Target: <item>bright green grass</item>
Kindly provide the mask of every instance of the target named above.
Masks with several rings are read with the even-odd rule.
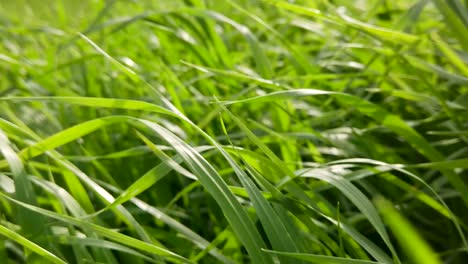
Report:
[[[0,263],[267,263],[467,263],[468,259],[468,70],[468,9],[466,0],[393,0],[329,1],[205,0],[168,1],[64,0],[58,1],[2,0],[0,4],[0,216]]]

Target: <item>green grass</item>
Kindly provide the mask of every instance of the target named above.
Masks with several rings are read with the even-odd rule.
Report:
[[[39,1],[0,1],[0,258],[2,263],[271,263],[465,263],[468,259],[468,66],[468,8],[466,0],[369,0],[357,1],[211,0],[159,1],[73,0]]]

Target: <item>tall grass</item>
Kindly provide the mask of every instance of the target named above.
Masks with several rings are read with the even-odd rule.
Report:
[[[466,263],[468,259],[468,181],[468,8],[462,0],[268,1],[221,0],[151,1],[32,1],[0,1],[0,216],[0,258],[3,263],[436,263]]]

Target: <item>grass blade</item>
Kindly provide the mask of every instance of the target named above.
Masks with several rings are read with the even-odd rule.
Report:
[[[375,262],[371,261],[359,260],[344,258],[335,257],[318,255],[310,254],[292,253],[288,252],[282,252],[267,250],[263,250],[266,252],[273,254],[285,256],[298,259],[305,260],[308,262],[315,263],[340,264],[377,264],[382,262]]]
[[[384,217],[384,218],[392,230],[402,247],[414,263],[427,264],[436,264],[441,263],[436,255],[419,235],[406,219],[405,219],[394,209],[392,204],[385,200],[381,199],[377,199],[376,203]]]
[[[0,225],[0,234],[5,237],[12,240],[13,241],[22,245],[26,248],[37,254],[52,263],[63,264],[67,263],[66,262],[34,243],[22,236],[7,228],[2,225]]]

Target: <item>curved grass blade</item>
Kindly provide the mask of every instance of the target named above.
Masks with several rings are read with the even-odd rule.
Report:
[[[419,168],[427,168],[440,169],[438,170],[445,169],[456,169],[460,168],[464,169],[468,169],[468,158],[463,158],[465,159],[450,160],[437,162],[423,163],[412,165],[408,165],[404,166],[410,168],[412,167]]]
[[[367,197],[356,187],[350,182],[346,179],[335,175],[331,173],[327,173],[323,169],[320,173],[316,170],[305,169],[296,173],[302,177],[310,177],[318,179],[329,183],[334,186],[342,192],[366,217],[379,234],[398,262],[398,258],[395,250],[389,236],[385,229],[385,227],[377,211],[373,205]]]
[[[34,243],[22,236],[13,231],[8,228],[7,228],[2,225],[0,225],[0,234],[13,241],[22,245],[26,248],[37,254],[52,263],[61,264],[66,264],[66,262]],[[3,194],[0,195],[4,196]]]
[[[183,257],[166,249],[142,241],[128,236],[104,227],[81,220],[80,219],[60,214],[47,210],[34,206],[23,203],[17,200],[0,193],[0,197],[10,201],[27,209],[48,217],[73,225],[83,228],[89,229],[102,236],[114,241],[152,254],[157,254],[161,256],[177,262],[191,263],[190,261]]]
[[[402,173],[417,181],[431,191],[440,203],[438,203],[431,198],[431,199],[425,202],[425,203],[441,213],[441,214],[446,216],[453,221],[454,225],[456,228],[464,245],[468,248],[468,245],[465,237],[461,229],[459,221],[460,221],[453,213],[445,202],[439,194],[426,182],[419,177],[412,173],[404,169],[403,170],[403,165],[399,164],[394,165],[385,163],[384,162],[361,158],[352,158],[354,159],[349,159],[331,162],[329,164],[355,163],[360,163],[369,164],[387,167],[391,169]],[[427,200],[424,195],[417,194],[423,201]],[[407,184],[406,182],[403,182],[403,186]],[[412,167],[413,165],[407,166]]]
[[[453,11],[449,5],[448,1],[442,0],[432,0],[436,6],[445,18],[445,22],[450,29],[453,30],[455,37],[457,37],[460,43],[465,50],[468,50],[468,30],[461,20],[459,18],[457,14]]]
[[[140,253],[137,251],[125,246],[112,242],[100,239],[92,238],[80,238],[69,236],[62,236],[57,238],[59,242],[67,245],[74,245],[90,247],[103,249],[123,252],[131,255],[135,257],[140,258],[152,263],[160,263],[160,262]]]
[[[413,263],[426,264],[439,264],[441,263],[437,256],[416,231],[406,219],[401,216],[396,209],[394,209],[392,204],[382,198],[376,200],[376,203],[388,225],[389,225],[403,249],[413,261]]]
[[[32,132],[5,123],[9,128],[27,135],[39,141],[35,145],[23,149],[24,153],[29,154],[26,150],[33,149],[33,155],[39,155],[47,151],[47,155],[49,156],[68,171],[72,173],[70,174],[72,182],[81,184],[75,177],[79,178],[82,181],[95,192],[102,201],[107,204],[113,202],[114,200],[113,196],[100,186],[93,180],[79,169],[74,164],[67,160],[55,150],[51,150],[51,146],[56,147],[69,142],[82,136],[86,133],[90,133],[105,126],[119,122],[124,122],[130,120],[134,120],[130,117],[124,116],[109,116],[111,117],[99,118],[83,123],[62,131],[50,137],[43,140]],[[141,238],[147,242],[154,241],[130,213],[130,212],[121,206],[117,206],[114,211],[120,219],[124,221],[128,225],[130,229],[136,231]],[[84,196],[85,205],[88,203],[89,199],[83,187],[77,197]],[[1,168],[7,165],[4,161],[0,161],[0,168]],[[33,147],[40,144],[41,148],[35,148]],[[76,186],[72,186],[72,190],[75,191]],[[23,159],[28,158],[28,155],[24,155]],[[82,125],[83,131],[80,131],[80,125]],[[94,211],[93,207],[90,211]]]
[[[227,17],[220,13],[209,10],[203,10],[199,12],[208,16],[215,20],[223,22],[230,25],[243,35],[247,41],[250,47],[253,58],[256,62],[256,66],[263,77],[269,78],[273,76],[273,72],[271,64],[268,58],[260,44],[256,37],[247,26],[241,24]]]
[[[119,205],[124,203],[132,199],[152,186],[162,179],[176,167],[179,169],[183,169],[183,173],[189,178],[193,180],[197,180],[196,176],[177,165],[183,161],[179,154],[171,158],[161,154],[158,156],[163,156],[164,160],[162,163],[156,166],[143,175],[135,182],[126,189],[110,204],[104,208],[93,214],[86,217],[94,217],[106,211],[114,208]],[[141,133],[137,132],[140,138],[144,139],[145,143],[153,150],[161,151],[145,137]],[[197,148],[197,152],[198,151],[202,152],[213,148],[209,147],[203,147],[201,148]]]
[[[293,236],[287,229],[284,222],[280,219],[278,214],[263,196],[259,189],[255,185],[254,183],[238,165],[234,161],[230,161],[231,165],[240,179],[242,184],[246,189],[262,225],[267,235],[275,250],[281,250],[298,252],[298,246],[294,240]],[[232,146],[232,143],[229,138],[223,121],[220,118],[222,128]],[[279,260],[283,263],[291,263],[291,261],[287,259],[282,258]],[[222,110],[227,111],[227,108]]]
[[[336,257],[319,255],[299,253],[281,252],[277,251],[267,250],[264,249],[264,251],[272,254],[286,256],[293,258],[304,260],[308,262],[322,264],[320,263],[329,264],[380,264],[383,262],[378,262],[362,260],[353,259]]]
[[[142,210],[148,213],[157,219],[162,221],[185,237],[190,240],[197,246],[204,250],[208,250],[208,253],[212,255],[224,263],[233,263],[233,261],[229,259],[225,256],[220,253],[216,248],[210,248],[210,242],[206,240],[202,237],[184,225],[163,212],[157,208],[148,204],[137,198],[131,198],[130,201]],[[105,188],[117,193],[122,193],[125,191],[120,190],[114,186],[106,183],[101,182],[100,184],[104,186]]]
[[[215,170],[195,151],[190,148],[164,128],[152,122],[145,120],[138,120],[155,131],[159,129],[165,132],[161,137],[164,139],[172,139],[178,143],[178,147],[184,146],[181,150],[186,152],[180,152],[181,156],[185,155],[185,161],[192,165],[192,169],[199,172],[203,175],[203,179],[202,183],[210,190],[215,197],[221,197],[222,206],[227,212],[228,218],[236,232],[244,243],[252,258],[258,263],[270,263],[270,261],[263,252],[260,251],[264,244],[250,219],[248,217],[245,211],[235,199],[233,194],[229,190]],[[58,133],[60,136],[53,137],[36,144],[36,147],[28,148],[22,152],[37,156],[53,146],[56,147],[61,144],[69,142],[83,135],[108,124],[124,120],[126,117],[118,116],[111,116],[113,117],[101,118],[85,122],[69,129]],[[113,107],[108,103],[112,101],[101,98],[95,103],[102,103],[96,107]],[[84,97],[77,100],[66,101],[68,103],[89,105]],[[189,120],[179,115],[178,117],[189,122]],[[113,106],[118,107],[114,102]],[[132,104],[132,109],[136,109]],[[80,130],[81,126],[85,130]],[[190,159],[195,157],[195,161]],[[129,120],[133,118],[127,117]]]
[[[271,263],[272,261],[267,255],[259,250],[265,247],[264,243],[253,223],[248,216],[246,212],[229,189],[225,182],[213,167],[196,151],[165,128],[155,123],[145,120],[138,120],[144,124],[172,146],[197,177],[201,183],[216,200],[222,209],[236,234],[244,244],[253,262],[258,263]]]
[[[59,96],[49,97],[43,96],[45,97],[1,97],[0,101],[28,102],[40,101],[43,102],[53,102],[69,104],[82,106],[104,108],[118,109],[133,110],[145,111],[164,114],[172,116],[176,116],[173,112],[165,108],[148,102],[142,101],[123,99],[113,98],[91,97],[61,97]]]
[[[464,76],[468,76],[468,68],[465,63],[459,56],[456,52],[451,49],[450,46],[441,39],[440,36],[435,33],[431,34],[432,41],[434,41],[437,46],[448,59],[450,63],[452,63]]]
[[[36,193],[32,186],[24,167],[19,155],[14,151],[5,133],[0,128],[0,153],[4,156],[6,164],[9,166],[11,171],[14,176],[15,195],[18,200],[30,204],[36,204]],[[31,238],[35,238],[32,240],[38,240],[47,233],[46,225],[42,217],[30,211],[25,211],[24,208],[19,208],[17,212],[17,219],[25,236]]]
[[[234,197],[227,188],[219,187],[219,179],[212,183],[207,184],[214,184],[214,190],[216,194],[222,196],[226,207],[229,211],[230,219],[235,227],[239,231],[238,233],[251,254],[252,258],[259,260],[259,263],[269,263],[268,259],[263,252],[262,254],[259,249],[262,247],[263,243],[253,225],[243,209],[237,202],[234,202]],[[60,136],[55,135],[38,143],[33,147],[25,149],[22,153],[29,153],[28,157],[31,157],[31,151],[34,157],[52,148],[71,141],[103,126],[127,119],[128,120],[137,120],[135,118],[120,116],[110,116],[112,117],[101,118],[85,122],[69,129],[58,133]],[[164,131],[168,132],[165,128],[145,120],[138,120],[153,129],[156,126]],[[209,179],[206,169],[198,164],[194,167],[198,169]],[[208,172],[217,174],[205,160],[204,165],[209,166]],[[62,164],[64,162],[68,168],[76,170],[72,165],[61,159]],[[188,152],[190,156],[193,155],[201,157],[196,151],[192,150]],[[112,199],[106,193],[107,200]],[[168,138],[176,138],[173,135]],[[176,139],[177,142],[181,142],[180,139]],[[81,99],[77,104],[82,103]],[[183,150],[190,150],[188,147]],[[80,130],[81,126],[85,130]],[[37,148],[38,144],[42,148]],[[250,231],[244,231],[245,228]]]
[[[33,183],[34,183],[42,188],[47,192],[56,197],[59,202],[63,204],[66,209],[70,212],[73,217],[79,217],[87,214],[86,212],[74,198],[67,191],[51,181],[47,181],[43,179],[37,178],[33,178]],[[97,254],[99,258],[109,263],[116,263],[116,260],[113,258],[112,253],[104,248],[98,249],[93,247],[93,251]],[[73,245],[71,246],[76,247],[75,252],[79,252],[82,251],[81,254],[89,254],[85,249],[83,245]],[[97,235],[88,230],[82,230],[87,234],[85,235],[93,239],[97,239]],[[73,234],[77,231],[72,228],[73,227],[68,227]],[[82,260],[84,263],[88,260],[84,259]],[[81,259],[78,253],[77,257]],[[89,256],[85,258],[90,258]]]
[[[288,175],[288,169],[283,170],[284,165],[279,167],[277,166],[283,162],[279,158],[248,129],[241,121],[226,109],[224,109],[230,116],[234,121],[248,136],[253,141],[266,153],[269,158],[264,160],[264,162],[269,164],[273,168],[278,168],[278,171],[283,175]],[[344,230],[357,240],[374,256],[378,259],[385,260],[387,263],[390,258],[371,242],[361,236],[351,228],[348,228]],[[302,190],[298,187],[294,185],[290,187],[289,191],[311,204],[315,203],[304,194]],[[275,186],[269,185],[267,181],[262,181],[265,186],[271,186],[268,190],[277,195],[281,196],[281,192],[274,187]],[[332,220],[327,215],[327,219]],[[287,209],[289,205],[285,205]],[[261,179],[259,176],[257,179]],[[391,244],[389,246],[391,249]]]
[[[390,113],[383,108],[377,105],[360,98],[344,93],[334,92],[312,89],[296,89],[292,90],[274,92],[266,95],[254,97],[242,100],[224,102],[224,104],[243,103],[255,103],[279,100],[284,100],[290,98],[294,98],[321,95],[328,95],[336,98],[341,103],[349,107],[355,108],[364,114],[370,117],[404,138],[418,151],[429,159],[430,161],[437,162],[444,160],[444,156],[438,151],[417,132],[409,126],[398,116]],[[460,177],[460,176],[450,170],[442,170],[454,188],[459,192],[465,203],[468,207],[468,187]]]
[[[132,70],[128,67],[125,66],[121,63],[115,59],[102,49],[90,39],[82,33],[78,33],[78,35],[92,46],[97,52],[101,54],[107,59],[114,63],[122,71],[134,81],[138,81],[139,79],[138,75]]]
[[[420,39],[417,36],[406,33],[388,29],[379,27],[366,23],[357,20],[345,15],[345,14],[338,12],[339,17],[330,16],[325,14],[319,10],[316,9],[303,7],[295,4],[291,4],[286,2],[280,1],[273,2],[279,7],[300,14],[309,16],[320,19],[340,25],[345,25],[350,26],[356,29],[370,34],[384,40],[401,44],[401,43],[410,44],[414,43]]]

